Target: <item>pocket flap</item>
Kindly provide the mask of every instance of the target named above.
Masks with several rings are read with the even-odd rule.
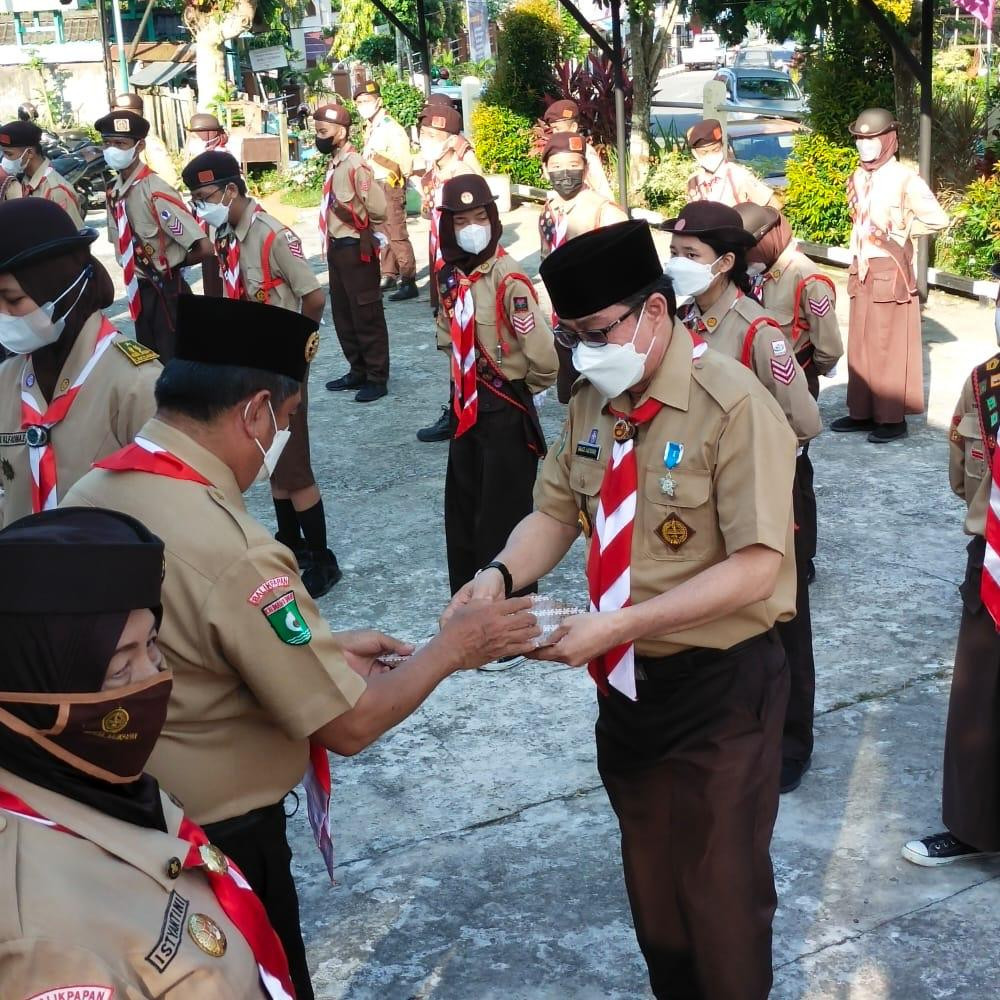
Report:
[[[981,439],[981,429],[979,420],[977,415],[972,413],[966,413],[962,417],[956,429],[958,434],[965,438],[976,439]]]
[[[669,478],[673,481],[672,489],[666,481],[669,471],[663,465],[658,468],[650,468],[646,470],[645,494],[647,500],[658,505],[680,508],[692,508],[701,506],[709,500],[712,482],[710,473],[706,470],[686,469],[675,469],[669,472]]]
[[[588,496],[598,496],[604,476],[606,465],[587,460],[573,462],[570,471],[570,487],[572,491]]]

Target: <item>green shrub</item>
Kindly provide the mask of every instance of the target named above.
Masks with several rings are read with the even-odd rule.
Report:
[[[409,128],[417,123],[417,119],[424,104],[424,96],[422,90],[404,81],[384,81],[380,86],[382,99],[388,113],[405,128]]]
[[[968,186],[961,199],[951,210],[952,226],[936,240],[935,265],[940,269],[974,278],[989,278],[989,268],[1000,255],[1000,176],[996,173],[987,179],[976,179]]]
[[[787,186],[783,210],[797,236],[807,241],[845,247],[849,239],[851,224],[847,203],[846,184],[858,163],[857,152],[853,146],[838,145],[815,133],[801,133],[796,136],[793,151],[787,162]]]
[[[541,113],[544,94],[554,92],[553,67],[557,64],[563,40],[562,26],[554,5],[548,0],[519,0],[502,15],[498,37],[497,63],[493,78],[484,96],[486,102],[534,119]]]
[[[543,185],[541,162],[532,149],[532,119],[504,108],[481,102],[474,109],[472,119],[473,134],[472,139],[476,155],[486,172],[509,175],[511,182],[539,187]]]
[[[374,34],[368,36],[358,45],[353,54],[357,60],[369,66],[379,66],[396,61],[396,43],[394,35],[380,35]]]
[[[646,206],[670,217],[676,216],[686,203],[686,184],[695,167],[692,157],[675,149],[661,151],[658,161],[649,173],[642,191]]]

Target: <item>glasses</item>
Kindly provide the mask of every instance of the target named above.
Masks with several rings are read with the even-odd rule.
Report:
[[[215,202],[211,200],[217,195],[224,195],[224,189],[217,187],[207,196],[203,195],[196,197],[192,197],[192,206],[196,208],[203,208],[207,205],[220,202]]]
[[[593,330],[579,331],[571,330],[558,323],[553,330],[554,339],[562,346],[571,350],[582,342],[592,346],[605,346],[608,342],[608,334],[644,305],[645,298],[630,308],[616,320],[604,327]]]

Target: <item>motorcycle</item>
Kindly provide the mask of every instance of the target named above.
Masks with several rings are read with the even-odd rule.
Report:
[[[106,165],[101,147],[96,145],[86,132],[71,131],[62,134],[62,154],[50,158],[54,169],[72,185],[78,196],[81,212],[85,216],[89,211],[103,206],[107,188],[114,182],[114,175]]]

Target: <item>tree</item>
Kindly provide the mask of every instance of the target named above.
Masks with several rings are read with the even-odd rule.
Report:
[[[215,103],[226,88],[225,59],[225,43],[250,30],[257,4],[255,0],[185,0],[182,15],[183,22],[191,33],[195,48],[196,62],[196,80],[199,109],[205,110]]]

